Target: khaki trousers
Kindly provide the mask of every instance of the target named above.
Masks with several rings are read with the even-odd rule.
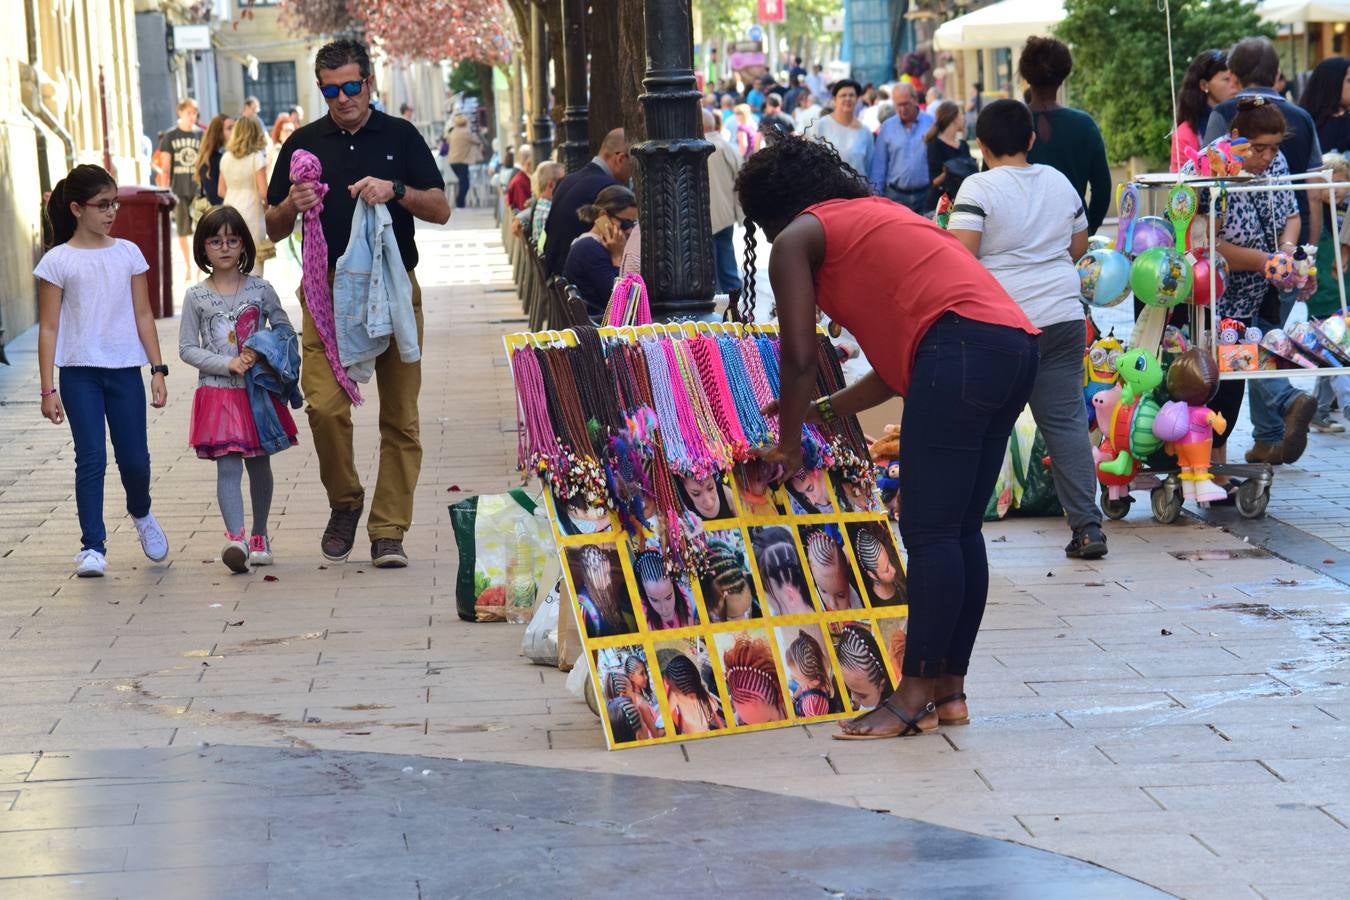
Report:
[[[375,380],[379,401],[380,451],[378,473],[367,524],[370,541],[388,538],[401,540],[411,525],[415,492],[422,459],[418,402],[422,376],[420,362],[403,363],[394,339],[387,350],[376,359]],[[362,507],[365,495],[355,464],[350,399],[335,378],[308,308],[304,309],[301,386],[307,404],[306,409],[319,461],[320,476],[332,509]],[[420,287],[414,273],[409,271],[419,344],[423,344],[423,321]],[[330,289],[334,274],[329,272]],[[363,395],[369,398],[368,385]]]

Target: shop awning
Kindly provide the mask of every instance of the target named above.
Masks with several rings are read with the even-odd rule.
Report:
[[[934,49],[947,51],[1004,48],[1020,48],[1029,37],[1048,36],[1054,26],[1065,18],[1064,0],[1002,0],[996,3],[946,22],[937,29],[933,39]]]
[[[1329,23],[1350,22],[1350,0],[1273,0],[1261,4],[1257,11],[1262,21],[1282,25],[1288,25],[1325,22]]]

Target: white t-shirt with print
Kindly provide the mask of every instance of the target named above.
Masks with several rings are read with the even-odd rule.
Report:
[[[1084,318],[1080,284],[1074,260],[1068,255],[1072,236],[1089,228],[1081,199],[1063,173],[1044,164],[1024,167],[1002,166],[966,177],[955,199],[948,228],[982,232],[978,258],[1038,328]]]
[[[117,239],[112,246],[96,249],[75,248],[67,244],[56,245],[42,257],[34,271],[35,276],[60,288],[62,293],[55,361],[57,367],[86,366],[104,368],[124,368],[146,366],[149,361],[137,331],[131,283],[133,276],[146,272],[148,265],[138,247],[129,241]]]

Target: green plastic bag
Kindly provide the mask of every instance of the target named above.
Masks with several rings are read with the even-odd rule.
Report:
[[[549,576],[556,582],[560,569],[550,524],[542,508],[525,490],[518,488],[503,494],[475,496],[451,505],[449,510],[459,556],[456,584],[457,613],[462,620],[473,622],[494,621],[529,622],[543,583],[551,587]]]

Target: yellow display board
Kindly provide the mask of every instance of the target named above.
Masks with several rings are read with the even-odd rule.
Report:
[[[899,545],[874,488],[854,484],[823,470],[802,472],[780,485],[767,484],[755,460],[717,478],[675,478],[685,528],[702,550],[699,571],[673,577],[665,571],[654,517],[634,536],[624,531],[616,513],[568,505],[546,489],[545,500],[579,626],[609,748],[618,749],[846,718],[875,706],[898,685],[905,638],[907,587]],[[693,326],[601,329],[602,338],[693,334]],[[508,336],[508,354],[530,343],[572,340],[566,332]],[[734,326],[711,326],[718,334]]]

